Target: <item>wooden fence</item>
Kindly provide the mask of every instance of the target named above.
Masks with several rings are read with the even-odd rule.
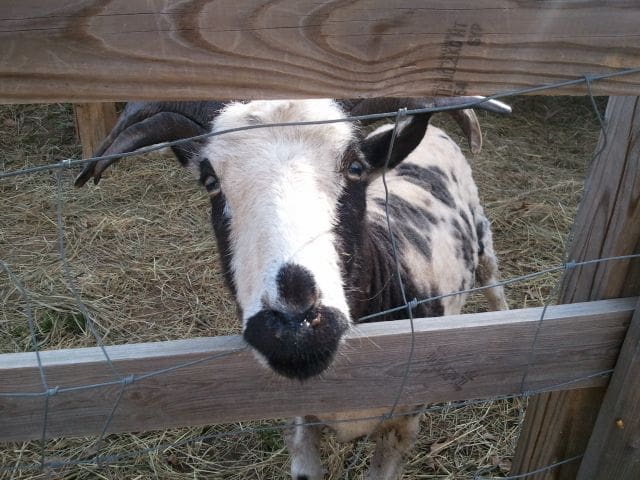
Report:
[[[273,98],[383,96],[410,96],[486,94],[521,86],[531,86],[585,74],[637,66],[640,53],[640,9],[634,0],[555,0],[551,1],[517,0],[363,0],[318,2],[314,0],[188,0],[170,3],[162,0],[3,0],[0,24],[0,102],[105,101],[141,99]],[[637,78],[618,78],[594,85],[596,94],[636,94]],[[584,88],[575,87],[562,93],[584,94]]]
[[[390,96],[486,94],[640,65],[640,5],[634,1],[405,0],[401,1],[223,0],[219,1],[103,0],[6,0],[0,20],[0,102],[93,102],[138,99],[174,99]],[[529,477],[540,479],[635,479],[640,477],[640,313],[634,299],[619,299],[640,294],[640,262],[627,261],[580,267],[566,273],[560,297],[566,305],[549,309],[528,374],[529,388],[563,382],[598,370],[616,367],[608,387],[600,378],[568,386],[581,388],[542,394],[531,401],[514,461],[513,473],[524,473],[586,451],[582,461]],[[391,403],[390,379],[400,377],[409,336],[405,322],[391,324],[365,325],[350,337],[349,363],[341,360],[325,380],[302,385],[265,374],[246,351],[231,354],[212,369],[208,362],[195,363],[180,372],[138,380],[126,389],[110,432],[299,414],[297,404],[304,397],[304,414],[355,409],[361,398],[383,407]],[[538,312],[534,309],[453,317],[418,323],[418,354],[403,403],[410,404],[517,393]],[[611,98],[607,110],[608,136],[590,172],[569,255],[578,260],[640,252],[640,106],[637,96]],[[121,385],[59,393],[50,398],[49,435],[80,435],[99,431]],[[241,345],[236,337],[109,347],[117,365],[129,374],[222,353]],[[62,387],[104,381],[108,373],[95,348],[42,353],[50,384]],[[41,435],[43,396],[20,398],[0,397],[0,438],[19,440]],[[40,384],[33,354],[0,355],[0,392],[38,390]],[[640,90],[640,74],[594,82],[593,93],[606,95],[637,95]],[[83,138],[98,138],[109,126],[112,104],[77,107],[78,118],[98,118]],[[546,94],[585,94],[585,88],[576,85]]]
[[[404,373],[411,333],[408,320],[363,324],[347,338],[344,348],[348,355],[339,357],[323,378],[302,383],[283,379],[259,365],[238,336],[208,338],[107,347],[107,352],[118,371],[133,375],[184,364],[183,368],[142,379],[127,387],[109,431],[137,431],[169,427],[342,412],[363,404],[373,408],[391,406]],[[535,359],[530,359],[531,345],[539,324],[541,308],[415,320],[415,353],[403,402],[410,405],[520,393],[522,376],[527,369],[527,389],[545,388],[613,368],[637,302],[635,297],[552,307],[546,313],[536,345]],[[50,399],[47,433],[52,436],[98,434],[122,387],[107,367],[103,352],[98,347],[41,352],[48,384],[60,387],[61,391]],[[18,397],[4,402],[0,433],[2,439],[21,440],[37,438],[41,435],[43,397]],[[0,384],[5,391],[42,392],[42,385],[34,353],[4,354],[0,372]],[[603,377],[568,384],[573,388],[605,384]],[[107,382],[101,387],[64,391],[66,387]]]

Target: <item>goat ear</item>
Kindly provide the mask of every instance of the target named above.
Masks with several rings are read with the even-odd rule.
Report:
[[[401,121],[396,136],[388,163],[388,168],[392,169],[402,161],[417,147],[424,137],[431,115],[432,114],[422,114],[412,116],[405,120]],[[364,139],[361,144],[361,149],[368,163],[374,170],[384,168],[386,163],[393,134],[394,126],[385,126],[375,131]]]

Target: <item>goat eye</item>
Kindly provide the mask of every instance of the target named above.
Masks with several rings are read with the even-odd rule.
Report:
[[[348,164],[347,171],[347,175],[352,179],[356,180],[361,178],[365,171],[364,165],[359,161],[355,160]]]
[[[210,196],[212,197],[216,195],[220,192],[220,183],[216,175],[208,175],[204,181],[204,185]]]

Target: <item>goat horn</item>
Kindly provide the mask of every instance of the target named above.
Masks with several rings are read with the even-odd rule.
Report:
[[[476,102],[485,98],[480,96],[464,96],[460,97],[436,97],[414,98],[387,98],[344,100],[341,103],[351,116],[360,116],[374,113],[391,112],[400,108],[414,109],[440,107],[453,107],[465,105]],[[472,153],[476,154],[480,152],[482,144],[482,135],[479,122],[473,110],[468,108],[446,110],[451,115],[461,128],[466,136]],[[472,107],[502,114],[511,113],[511,108],[506,104],[497,100],[489,99]],[[366,124],[372,123],[376,120],[362,122]]]
[[[480,109],[496,113],[506,114],[510,114],[512,111],[511,107],[503,102],[493,99],[488,99],[482,96],[460,96],[458,97],[433,97],[426,100],[431,104],[429,105],[425,104],[424,106],[442,107],[454,107],[463,105],[467,108]],[[466,106],[471,103],[477,103],[472,107]]]
[[[102,156],[130,152],[143,147],[159,143],[176,140],[209,132],[209,124],[222,107],[222,103],[214,102],[130,102],[126,106],[113,129],[97,149],[94,156]],[[77,187],[83,186],[91,177],[97,185],[104,170],[120,159],[118,157],[111,159],[94,161],[87,163],[74,182]],[[197,142],[189,142],[180,146],[172,147],[173,152],[183,165],[189,161],[190,156],[198,150]]]
[[[474,155],[480,153],[482,146],[482,133],[479,121],[473,109],[463,109],[461,110],[452,110],[448,112],[458,124],[463,131],[467,138],[470,149]]]
[[[469,108],[461,109],[447,110],[447,112],[458,124],[466,136],[472,153],[476,154],[480,153],[482,145],[482,133],[479,121],[473,109]],[[433,99],[433,107],[442,107],[462,105],[475,102],[486,98],[481,96],[472,96],[470,97],[437,97]],[[511,107],[504,103],[493,99],[489,99],[480,103],[473,107],[497,113],[507,114],[511,113]]]

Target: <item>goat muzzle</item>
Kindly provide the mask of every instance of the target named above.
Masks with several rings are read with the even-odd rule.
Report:
[[[277,373],[286,377],[304,380],[324,372],[332,362],[343,335],[349,324],[347,317],[337,309],[320,305],[305,312],[284,312],[265,308],[248,319],[244,332],[244,340],[265,358],[271,368]]]

